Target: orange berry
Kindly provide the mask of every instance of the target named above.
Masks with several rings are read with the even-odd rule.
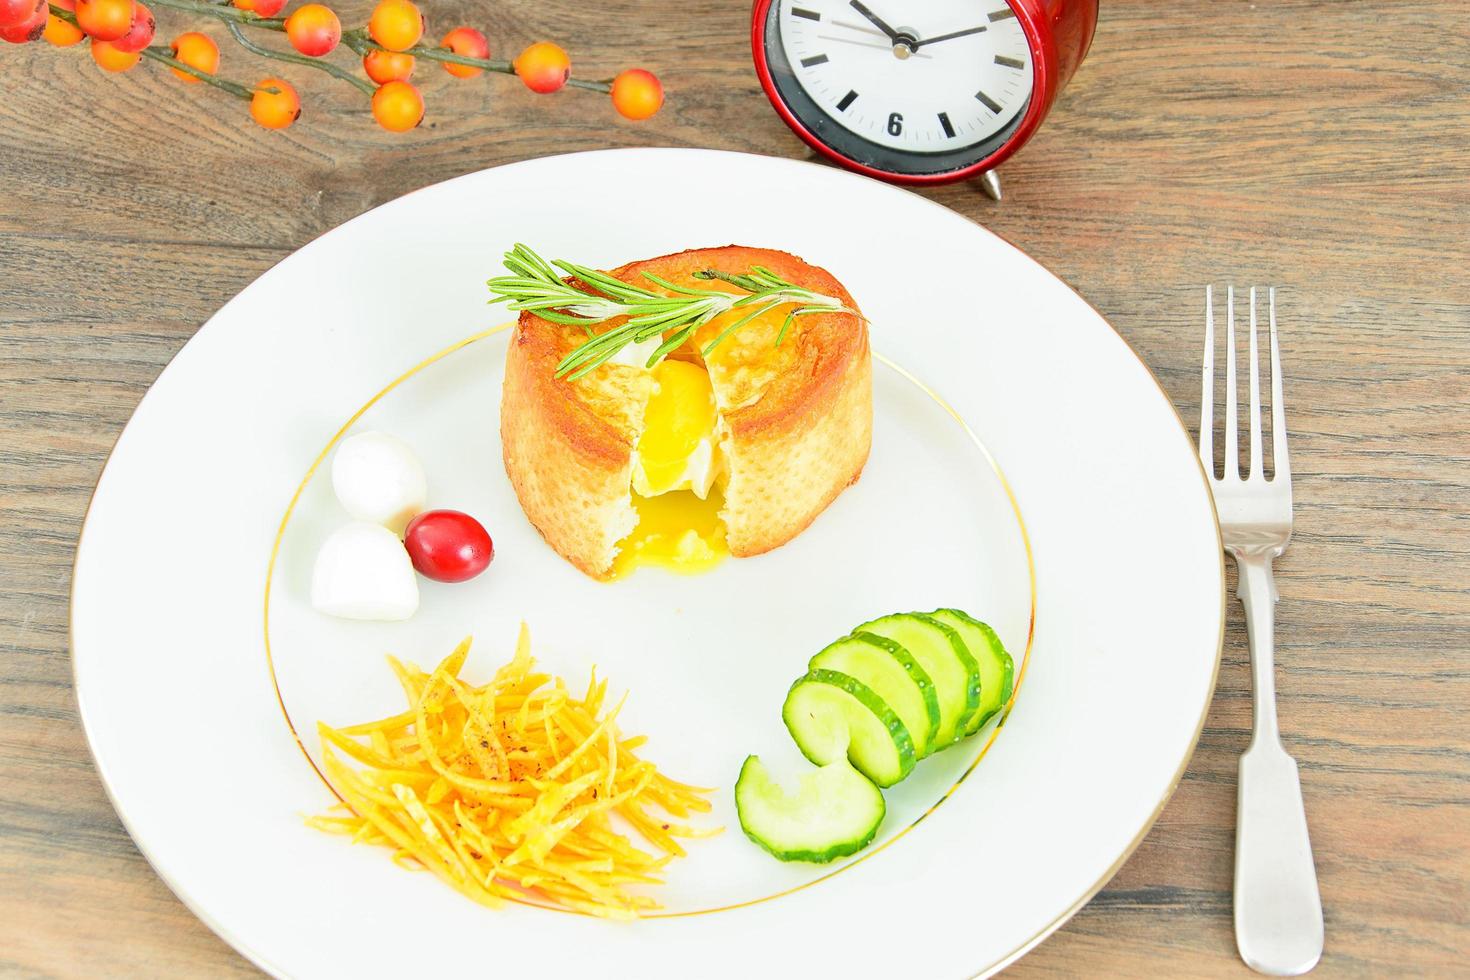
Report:
[[[470,27],[460,26],[447,33],[441,42],[441,46],[456,54],[468,57],[487,59],[489,55],[489,44],[484,34]],[[446,71],[457,78],[471,78],[482,74],[483,69],[477,67],[444,62],[443,66]]]
[[[664,98],[661,83],[652,73],[642,69],[629,69],[614,77],[611,88],[611,98],[617,112],[629,120],[641,120],[649,118],[659,110]]]
[[[263,80],[257,85],[251,99],[250,110],[253,120],[266,129],[283,129],[289,127],[301,114],[301,105],[299,96],[293,87],[283,79],[272,77]],[[273,93],[267,89],[277,89]]]
[[[20,44],[34,41],[43,36],[51,18],[47,4],[43,1],[24,19],[14,24],[0,28],[0,38],[10,43]]]
[[[415,61],[413,56],[403,53],[372,49],[364,58],[364,70],[371,80],[380,85],[393,81],[407,81],[414,71]]]
[[[37,9],[45,9],[45,0],[0,0],[0,29],[14,28],[34,21]]]
[[[126,35],[132,27],[134,15],[134,0],[78,0],[75,12],[79,27],[94,40],[105,41],[114,41]]]
[[[156,27],[155,18],[149,9],[141,2],[135,2],[134,20],[130,29],[123,37],[111,42],[118,50],[126,52],[140,52],[152,42]]]
[[[260,17],[269,18],[275,17],[286,6],[286,0],[233,0],[234,6],[240,9],[255,13]]]
[[[302,54],[315,57],[327,54],[336,47],[341,37],[341,23],[335,12],[322,4],[308,3],[296,9],[285,21],[285,31],[292,46]]]
[[[401,52],[415,45],[423,35],[426,25],[424,17],[417,6],[410,0],[380,0],[373,10],[368,23],[369,34],[376,43],[389,50]]]
[[[94,60],[103,70],[110,72],[125,72],[137,65],[142,55],[138,52],[127,52],[117,48],[113,42],[93,40],[91,44],[91,53]]]
[[[425,110],[423,98],[416,87],[406,81],[391,81],[379,87],[372,97],[372,112],[379,125],[392,132],[405,132],[418,126],[422,120]]]
[[[548,42],[537,42],[524,49],[514,61],[514,70],[528,88],[539,93],[549,93],[564,87],[570,73],[570,61],[566,52],[558,45]]]
[[[65,47],[75,45],[85,38],[85,34],[72,23],[60,19],[49,12],[43,32],[43,37],[51,44],[58,47]],[[58,2],[56,6],[62,6],[62,2]],[[73,9],[70,5],[64,9]]]
[[[209,36],[196,32],[187,32],[177,37],[171,44],[173,58],[199,71],[213,75],[219,66],[220,53],[217,45]],[[200,79],[171,66],[170,71],[185,82],[195,84],[200,83]]]

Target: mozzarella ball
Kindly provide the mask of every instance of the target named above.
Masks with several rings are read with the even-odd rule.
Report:
[[[330,535],[319,550],[313,570],[311,596],[312,606],[322,613],[346,619],[389,621],[406,620],[415,613],[420,602],[417,579],[408,553],[395,533],[378,524],[360,521],[344,525]]]
[[[332,482],[335,493],[345,510],[354,518],[384,526],[401,536],[409,520],[426,507],[427,485],[424,470],[411,448],[397,437],[378,431],[366,431],[347,438],[338,447],[332,463]]]

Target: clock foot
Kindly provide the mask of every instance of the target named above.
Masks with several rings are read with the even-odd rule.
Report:
[[[981,189],[989,198],[997,202],[1002,200],[1002,191],[997,172],[993,169],[983,172],[978,178]]]

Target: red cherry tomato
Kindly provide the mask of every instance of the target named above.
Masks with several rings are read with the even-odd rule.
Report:
[[[420,513],[406,527],[404,543],[415,569],[427,578],[442,582],[462,582],[477,576],[488,566],[494,555],[492,539],[481,524],[469,515],[454,510],[434,510]]]

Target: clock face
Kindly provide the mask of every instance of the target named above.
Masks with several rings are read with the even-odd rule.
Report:
[[[1032,89],[1032,61],[1026,38],[1006,0],[780,0],[773,6],[782,52],[795,82],[818,110],[850,133],[890,150],[920,154],[951,153],[986,141],[1011,124],[1026,106]]]

